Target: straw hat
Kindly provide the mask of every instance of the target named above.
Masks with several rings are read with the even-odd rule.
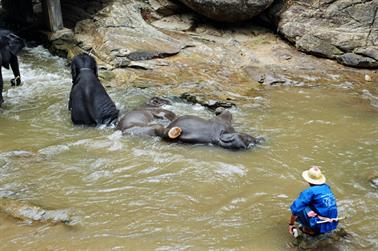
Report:
[[[318,166],[313,166],[308,170],[304,171],[302,174],[302,176],[308,183],[316,185],[324,184],[326,182],[326,178],[325,177],[321,172],[321,171]]]

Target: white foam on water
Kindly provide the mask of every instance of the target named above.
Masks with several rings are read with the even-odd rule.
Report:
[[[241,164],[237,165],[234,165],[218,162],[217,167],[215,170],[215,172],[225,177],[237,175],[238,176],[245,176],[247,171],[246,172],[246,168],[242,165]]]
[[[373,95],[374,94],[371,94],[368,90],[364,89],[365,90],[362,90],[361,98],[362,96],[362,98],[370,101],[370,105],[376,108],[378,108],[378,97]]]
[[[12,105],[29,103],[45,96],[50,95],[59,97],[69,90],[71,83],[71,78],[68,70],[65,66],[66,60],[58,57],[52,56],[46,49],[41,46],[33,48],[26,48],[24,54],[19,57],[19,63],[22,82],[22,85],[17,87],[11,87],[7,83],[14,76],[11,70],[7,71],[3,71],[3,74],[5,90],[3,93],[5,102]],[[54,70],[59,68],[59,71]]]
[[[57,145],[55,146],[50,146],[43,148],[38,151],[38,153],[50,156],[52,155],[56,155],[64,152],[69,150],[70,149],[69,146],[65,145]]]

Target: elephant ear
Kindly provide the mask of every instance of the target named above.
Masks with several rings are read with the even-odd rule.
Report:
[[[248,135],[241,133],[222,133],[220,136],[220,143],[222,147],[230,149],[238,150],[243,149],[247,149],[249,148],[249,144],[252,143],[252,137],[251,137]]]
[[[220,140],[225,143],[232,143],[235,139],[235,134],[231,133],[226,133],[222,132],[220,136]]]
[[[12,33],[11,33],[7,36],[8,40],[8,44],[10,52],[14,55],[15,55],[25,47],[25,43],[23,39]]]
[[[74,60],[71,64],[71,70],[72,80],[73,84],[75,84],[78,73],[78,70],[76,66],[76,62]]]

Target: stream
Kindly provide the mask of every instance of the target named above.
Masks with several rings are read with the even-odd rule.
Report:
[[[300,174],[312,165],[320,165],[336,197],[340,216],[347,217],[338,224],[350,235],[332,243],[325,250],[378,250],[378,230],[376,216],[378,209],[378,190],[370,185],[369,179],[378,175],[378,119],[376,107],[352,88],[345,88],[332,85],[313,88],[287,87],[262,88],[257,97],[247,97],[249,102],[231,110],[234,117],[234,125],[237,130],[266,138],[266,142],[258,148],[246,151],[232,151],[204,145],[187,145],[163,142],[157,138],[146,138],[124,135],[110,127],[86,128],[72,125],[67,107],[71,81],[70,71],[66,60],[53,56],[44,47],[26,48],[19,56],[23,85],[16,88],[10,86],[11,72],[4,69],[4,109],[0,116],[0,197],[9,197],[30,202],[51,209],[68,209],[75,219],[73,226],[37,223],[29,224],[0,214],[0,250],[104,250],[298,250],[286,229],[290,214],[289,205],[307,185]],[[107,87],[107,91],[122,113],[141,104],[154,95],[154,88],[139,89],[135,88]],[[180,115],[193,114],[207,119],[215,115],[204,107],[173,99],[173,105],[165,107]]]

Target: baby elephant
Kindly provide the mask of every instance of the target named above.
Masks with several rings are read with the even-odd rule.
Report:
[[[97,66],[95,59],[89,55],[85,54],[81,54],[74,57],[71,66],[72,81],[73,83],[70,94],[69,103],[68,107],[71,112],[71,118],[74,124],[82,125],[95,126],[102,124],[110,125],[117,121],[119,112],[115,105],[98,79]]]
[[[171,104],[169,100],[164,99],[157,97],[153,97],[148,101],[146,105],[129,112],[124,116],[122,117],[117,126],[117,129],[122,131],[123,133],[127,133],[135,135],[158,136],[162,136],[164,132],[165,128],[162,124],[156,123],[156,119],[161,120],[173,121],[177,116],[171,111],[164,109],[160,108],[162,105]]]
[[[188,115],[179,117],[168,125],[163,135],[163,139],[171,141],[175,141],[194,144],[210,144],[228,149],[238,150],[243,149],[249,149],[262,141],[244,133],[237,133],[231,124],[232,114],[223,108],[217,108],[215,117],[209,120],[206,120],[196,116]]]

